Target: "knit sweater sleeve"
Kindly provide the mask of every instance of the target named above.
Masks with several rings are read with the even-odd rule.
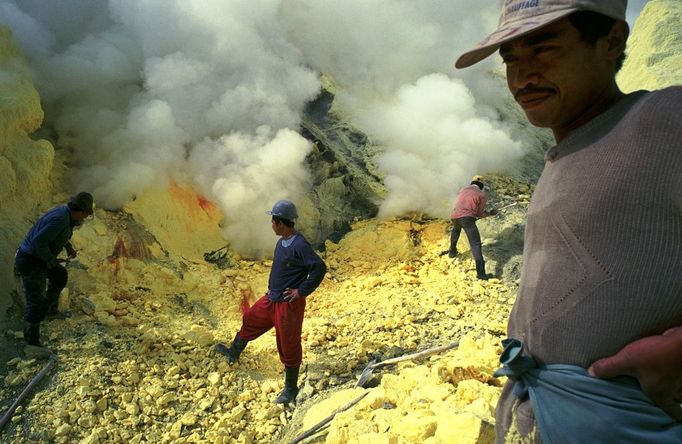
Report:
[[[323,260],[315,252],[307,241],[303,239],[297,244],[297,251],[305,266],[308,271],[307,277],[301,284],[298,289],[301,296],[306,296],[315,291],[322,281],[326,273],[327,267]]]

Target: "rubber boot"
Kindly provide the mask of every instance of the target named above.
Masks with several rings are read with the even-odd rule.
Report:
[[[236,363],[238,361],[239,357],[244,350],[248,342],[241,339],[237,333],[230,347],[225,346],[225,344],[220,343],[216,344],[215,349],[221,354],[227,357],[229,363],[232,364]]]
[[[284,389],[276,399],[275,402],[277,404],[285,404],[289,403],[294,402],[299,390],[297,384],[299,372],[299,368],[297,367],[295,368],[285,367],[285,382]]]
[[[53,316],[58,315],[59,293],[55,294],[48,292],[46,295],[46,299],[48,302],[46,313],[47,316]]]
[[[491,274],[487,274],[485,271],[485,261],[483,260],[475,260],[477,276],[478,279],[487,280],[493,277],[493,275]]]
[[[41,347],[40,340],[40,323],[36,323],[24,322],[24,337],[28,345],[31,345]]]

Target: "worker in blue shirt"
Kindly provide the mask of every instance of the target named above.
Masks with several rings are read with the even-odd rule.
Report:
[[[279,200],[267,214],[272,216],[272,228],[276,235],[281,236],[276,245],[269,279],[268,292],[244,313],[242,327],[235,337],[230,347],[220,343],[216,345],[216,350],[227,357],[230,363],[236,362],[249,341],[253,340],[274,327],[276,332],[276,340],[279,357],[285,368],[285,387],[274,403],[289,403],[294,401],[298,393],[298,376],[302,358],[301,335],[307,296],[317,288],[323,279],[326,272],[326,265],[303,236],[294,229],[294,220],[298,217],[295,205],[288,200]]]
[[[87,217],[93,213],[94,200],[92,195],[86,192],[80,192],[70,198],[69,203],[54,208],[42,215],[29,231],[17,250],[15,258],[15,271],[20,275],[25,293],[24,336],[28,345],[40,346],[40,324],[47,314],[56,313],[59,294],[66,285],[68,278],[68,273],[65,267],[59,264],[57,257],[64,248],[69,258],[75,258],[77,253],[69,241],[75,227],[80,226]]]

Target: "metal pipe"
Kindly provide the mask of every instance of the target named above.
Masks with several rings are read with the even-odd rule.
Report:
[[[16,409],[34,387],[51,369],[57,363],[57,355],[51,354],[48,362],[38,374],[31,380],[0,420],[0,432],[13,415]]]

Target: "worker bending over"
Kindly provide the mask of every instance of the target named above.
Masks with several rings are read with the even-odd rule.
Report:
[[[68,273],[65,267],[59,264],[57,257],[64,248],[69,258],[75,258],[77,254],[69,241],[75,228],[81,225],[86,218],[93,213],[94,200],[92,195],[86,192],[80,192],[70,198],[68,203],[49,210],[35,222],[18,248],[15,258],[15,270],[20,275],[25,294],[24,329],[24,337],[28,345],[40,346],[40,324],[47,314],[56,314],[60,292],[65,288],[68,280]]]
[[[485,272],[485,262],[482,253],[482,247],[480,235],[475,220],[497,214],[495,209],[486,212],[487,199],[487,195],[484,189],[484,177],[477,175],[472,178],[470,185],[463,188],[459,191],[456,199],[455,206],[451,214],[452,224],[450,247],[447,252],[450,259],[458,255],[457,244],[462,229],[464,229],[470,245],[471,252],[475,262],[477,278],[487,280],[493,276]]]

